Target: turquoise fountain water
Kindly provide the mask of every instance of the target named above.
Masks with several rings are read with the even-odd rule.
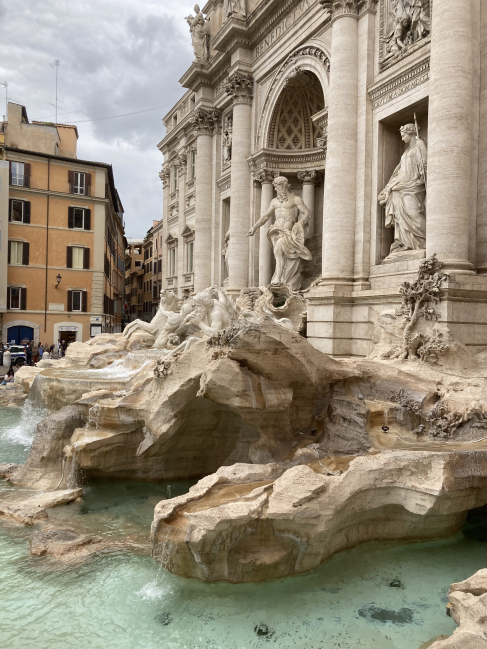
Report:
[[[0,523],[0,647],[15,649],[251,649],[273,645],[282,649],[360,649],[419,649],[421,644],[439,635],[451,635],[456,625],[445,615],[446,595],[450,582],[462,580],[487,565],[487,544],[472,524],[451,540],[404,545],[371,543],[340,554],[313,572],[279,581],[249,585],[207,584],[172,576],[143,553],[119,551],[105,553],[74,565],[66,565],[48,557],[30,558],[28,542],[32,529],[5,522]],[[82,504],[50,510],[50,517],[66,526],[70,520],[107,535],[148,533],[154,504],[167,494],[167,484],[98,481],[90,486]],[[25,442],[12,432],[18,424],[20,412],[0,410],[0,461],[21,461],[26,457]],[[172,497],[189,488],[190,483],[171,483]]]

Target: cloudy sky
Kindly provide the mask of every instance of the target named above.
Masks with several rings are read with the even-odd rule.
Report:
[[[164,135],[162,118],[183,93],[178,80],[193,60],[189,31],[184,19],[192,10],[194,2],[182,0],[79,0],[75,2],[64,0],[0,0],[0,81],[7,81],[9,97],[26,106],[30,120],[55,121],[55,59],[60,59],[58,121],[77,125],[79,131],[78,158],[112,163],[114,169],[115,181],[125,209],[126,233],[129,237],[142,237],[152,224],[152,220],[162,218],[162,186],[158,175],[163,159],[156,146]],[[0,112],[4,112],[5,93],[0,86]]]

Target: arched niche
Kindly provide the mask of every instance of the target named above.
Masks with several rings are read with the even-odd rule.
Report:
[[[329,72],[330,62],[329,57],[322,45],[310,44],[299,48],[290,55],[279,68],[272,81],[263,103],[257,138],[257,148],[269,148],[269,142],[272,138],[272,123],[280,107],[280,103],[289,93],[288,89],[299,83],[304,76],[313,81],[313,88],[317,88],[318,83],[322,88],[324,108],[328,106],[329,79]]]

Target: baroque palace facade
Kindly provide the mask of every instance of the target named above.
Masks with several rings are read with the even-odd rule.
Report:
[[[436,253],[448,275],[439,312],[452,334],[474,352],[487,348],[487,8],[481,0],[211,0],[188,19],[196,59],[180,81],[188,90],[164,119],[167,134],[158,146],[163,154],[164,220],[161,288],[174,289],[183,299],[215,283],[235,297],[245,287],[262,286],[292,275],[292,286],[305,292],[308,303],[307,337],[318,350],[338,356],[366,356],[375,344],[379,314],[400,304],[399,285],[415,279],[420,261]],[[283,185],[277,177],[286,179],[296,205],[279,211],[287,197],[274,191]]]
[[[78,132],[75,126],[29,121],[25,107],[14,103],[8,103],[8,120],[0,123],[0,318],[1,342],[17,344],[31,340],[49,345],[58,341],[86,341],[100,332],[121,332],[124,315],[125,285],[123,208],[114,183],[111,164],[82,160],[77,157]]]

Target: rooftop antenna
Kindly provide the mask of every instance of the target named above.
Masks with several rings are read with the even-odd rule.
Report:
[[[5,88],[6,96],[5,100],[6,102],[6,109],[5,120],[8,120],[8,84],[5,80],[4,82],[0,82],[0,85],[3,85]]]
[[[56,101],[55,99],[56,106],[55,111],[56,109],[56,125],[58,122],[58,69],[60,64],[60,60],[56,59],[55,58],[56,76]]]

